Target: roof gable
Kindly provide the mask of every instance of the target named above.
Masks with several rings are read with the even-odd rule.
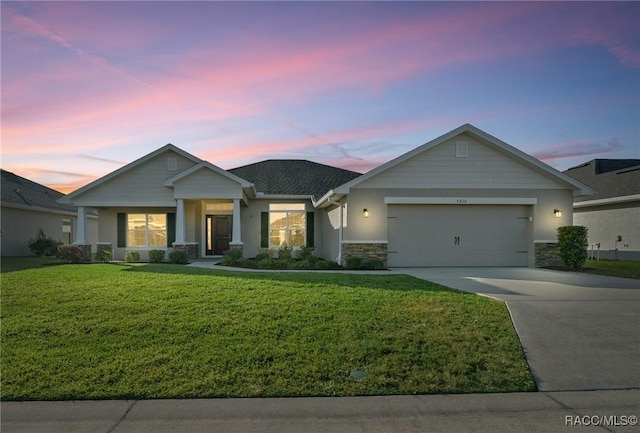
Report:
[[[247,180],[254,184],[257,191],[264,194],[273,195],[301,195],[318,197],[330,190],[361,175],[355,172],[305,160],[268,160],[232,169],[228,171]]]
[[[546,188],[562,186],[573,190],[575,195],[592,194],[592,189],[519,150],[469,124],[465,124],[458,128],[404,154],[335,189],[336,194],[347,194],[351,188],[359,186],[368,187],[382,187],[373,179],[387,177],[394,172],[404,172],[403,168],[413,168],[416,176],[413,180],[408,172],[404,179],[408,186],[420,187],[418,179],[426,185],[438,187],[461,188],[470,186],[491,188],[498,187],[526,187],[530,185]],[[474,143],[489,149],[475,160],[470,156],[457,158],[454,150],[449,150],[448,161],[444,157],[433,163],[430,158],[437,159],[440,145],[455,146],[456,140],[469,143]],[[488,159],[502,159],[495,167],[486,166]],[[418,162],[424,164],[419,167],[410,167]],[[512,184],[504,183],[508,178]],[[439,182],[443,176],[445,181]]]
[[[76,200],[92,195],[96,195],[98,189],[102,186],[108,183],[123,183],[126,175],[132,175],[144,165],[151,162],[158,157],[166,153],[171,154],[189,167],[204,162],[198,158],[171,144],[168,144],[100,178],[69,194],[60,200],[61,203],[72,203]],[[162,183],[168,177],[165,175],[158,184],[162,188]],[[117,196],[120,192],[112,190],[111,194]],[[119,187],[124,187],[124,185],[119,185]],[[184,166],[182,170],[187,169]]]

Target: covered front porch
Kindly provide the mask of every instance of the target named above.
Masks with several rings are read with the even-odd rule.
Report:
[[[175,240],[172,248],[186,250],[190,258],[212,257],[221,255],[229,249],[243,249],[241,209],[243,205],[241,199],[176,199],[176,225]]]

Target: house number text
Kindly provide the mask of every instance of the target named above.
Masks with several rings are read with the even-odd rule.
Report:
[[[460,204],[467,204],[467,199],[457,199],[457,203]]]

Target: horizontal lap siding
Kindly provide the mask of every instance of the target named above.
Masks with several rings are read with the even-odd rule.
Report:
[[[559,184],[551,180],[546,176],[533,169],[526,166],[508,156],[504,153],[469,137],[463,135],[450,140],[424,152],[360,184],[360,188],[528,188],[537,188],[541,189],[558,188]],[[456,141],[468,141],[468,157],[464,158],[455,156]]]

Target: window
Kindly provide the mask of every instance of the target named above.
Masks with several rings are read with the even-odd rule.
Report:
[[[304,203],[292,203],[290,204],[271,204],[269,210],[269,248],[276,248],[284,246],[301,247],[305,245],[306,235],[306,216]]]
[[[136,247],[165,247],[167,244],[167,218],[166,214],[127,214],[127,246]]]
[[[62,242],[66,244],[71,244],[72,242],[72,220],[67,218],[63,218],[62,221]]]

